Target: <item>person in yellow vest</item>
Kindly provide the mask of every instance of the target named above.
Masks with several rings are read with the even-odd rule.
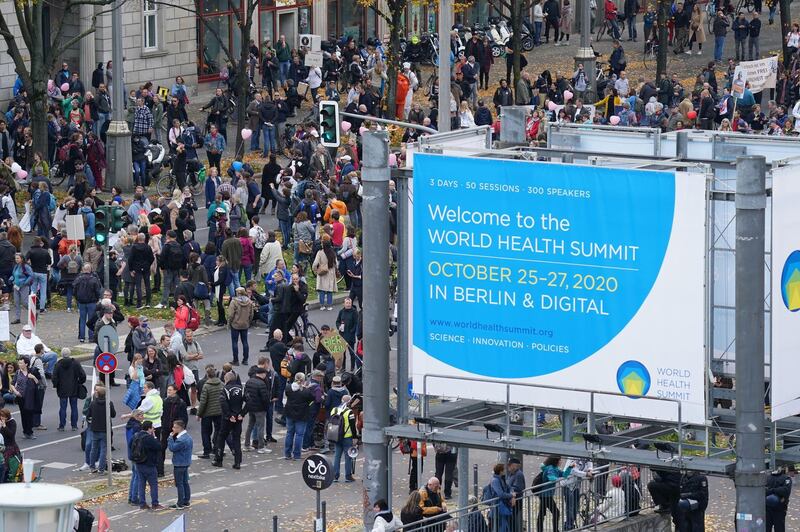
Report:
[[[352,482],[355,480],[352,475],[353,469],[352,459],[347,452],[353,446],[353,439],[356,435],[355,415],[349,405],[351,399],[351,395],[343,395],[341,405],[332,409],[329,415],[328,422],[328,427],[329,433],[325,434],[334,446],[335,451],[334,460],[334,482],[338,482],[342,455],[344,452],[345,460],[345,482]],[[333,429],[335,425],[338,430]]]
[[[161,420],[163,412],[163,399],[152,381],[147,381],[144,386],[145,396],[138,409],[144,412],[144,420],[152,422],[155,432],[155,436],[160,442],[161,438]],[[163,465],[163,459],[156,463],[161,465],[157,475],[160,477],[164,476]]]

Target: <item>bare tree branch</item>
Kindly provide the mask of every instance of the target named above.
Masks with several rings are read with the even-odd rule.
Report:
[[[31,49],[32,45],[32,39],[31,37],[29,20],[21,2],[14,1],[13,3],[17,18],[19,22],[19,29],[25,44],[28,49]]]
[[[201,16],[199,11],[197,8],[193,9],[183,6],[157,0],[150,0],[152,4],[170,7],[195,14],[203,23],[204,27],[214,35],[227,58],[232,63],[235,68],[238,64],[238,59],[234,57],[228,47],[223,40],[221,36],[205,17]]]

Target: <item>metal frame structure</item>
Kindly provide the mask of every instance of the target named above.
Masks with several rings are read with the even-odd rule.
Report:
[[[537,408],[469,400],[457,400],[428,405],[428,398],[424,397],[425,410],[414,426],[407,424],[406,387],[400,384],[398,390],[399,424],[385,428],[385,434],[391,438],[406,438],[428,442],[444,442],[461,447],[533,454],[556,454],[654,466],[664,469],[695,470],[722,476],[733,476],[736,459],[734,450],[730,446],[714,448],[710,442],[719,432],[728,435],[735,433],[735,410],[713,406],[715,400],[735,400],[735,389],[724,389],[707,386],[708,420],[706,425],[674,424],[614,416],[613,422],[621,425],[637,423],[611,435],[595,435],[595,422],[612,421],[592,411],[567,413],[548,409],[549,414],[561,414],[562,426],[545,429],[536,426]],[[547,147],[514,147],[477,153],[470,149],[470,156],[579,163],[633,168],[699,170],[713,175],[713,181],[707,188],[706,335],[708,368],[718,375],[733,376],[734,369],[730,346],[734,345],[733,327],[721,328],[715,321],[721,313],[728,312],[732,307],[725,299],[726,293],[716,286],[722,254],[732,263],[734,246],[720,244],[729,241],[729,232],[735,221],[735,176],[737,155],[760,154],[752,146],[774,141],[760,136],[733,135],[711,132],[700,132],[689,139],[687,134],[674,135],[638,128],[578,127],[550,124]],[[782,449],[782,441],[788,436],[795,436],[800,443],[800,417],[792,417],[776,424],[764,419],[769,464],[800,462],[800,446]],[[399,191],[400,265],[404,262],[410,244],[407,226],[410,170],[394,169],[392,175]],[[782,140],[779,151],[773,143],[766,154],[768,169],[795,163],[800,159],[800,142]],[[408,381],[408,337],[401,335],[398,344],[398,384]],[[606,144],[602,150],[587,149],[582,141],[588,133],[606,137]],[[402,296],[399,307],[399,328],[403,332],[411,311]],[[630,144],[608,140],[608,129],[636,143],[639,150],[631,154]],[[765,328],[769,330],[769,300],[772,285],[768,280],[765,295]],[[771,270],[771,235],[768,228],[765,255],[767,271]],[[400,294],[407,293],[409,279],[400,266]],[[438,152],[432,137],[420,152]],[[701,154],[694,143],[710,145],[710,157]],[[502,434],[492,437],[491,427],[503,427]],[[726,348],[719,353],[713,347],[725,341]],[[583,441],[573,435],[583,431]],[[769,361],[770,341],[765,348]],[[657,443],[657,451],[647,450]],[[579,416],[573,427],[573,415]],[[768,179],[767,196],[771,193]]]

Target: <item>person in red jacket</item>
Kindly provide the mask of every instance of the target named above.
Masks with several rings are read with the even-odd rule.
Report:
[[[175,312],[174,325],[176,330],[183,336],[185,335],[185,331],[188,326],[189,316],[189,309],[185,295],[179,295],[176,300],[177,306]]]

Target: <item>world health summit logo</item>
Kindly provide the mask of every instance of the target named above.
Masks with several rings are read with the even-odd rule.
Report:
[[[651,382],[651,378],[649,372],[643,364],[637,361],[629,360],[619,366],[616,377],[618,386],[621,392],[625,394],[645,396],[649,390]]]
[[[781,293],[784,305],[792,312],[797,312],[800,308],[800,251],[796,250],[791,253],[787,259],[784,265],[781,277]]]

